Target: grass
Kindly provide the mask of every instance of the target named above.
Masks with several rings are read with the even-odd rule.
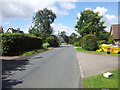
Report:
[[[77,51],[87,52],[91,53],[95,53],[100,54],[108,55],[106,52],[102,52],[94,51],[89,51],[85,50],[82,48],[76,48]],[[120,54],[110,53],[109,55],[120,55]]]
[[[46,51],[47,50],[53,49],[53,47],[48,47],[47,49],[43,48],[44,49],[37,49],[29,51],[21,52],[17,54],[20,56],[27,56],[35,54]]]
[[[111,76],[108,78],[103,77],[103,75],[102,74],[95,76],[90,77],[83,79],[83,80],[82,84],[83,88],[118,88],[118,71],[119,73],[120,76],[120,69],[118,70],[118,69],[110,72],[114,73],[113,74],[113,76]]]

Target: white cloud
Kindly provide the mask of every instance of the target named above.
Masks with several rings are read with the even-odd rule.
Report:
[[[93,10],[90,8],[85,8],[85,10]]]
[[[65,26],[61,24],[54,24],[50,25],[52,26],[54,30],[54,34],[58,34],[58,31],[62,32],[60,31],[64,31],[68,34],[66,35],[69,35],[74,32],[75,32],[74,28],[71,28],[67,26]]]
[[[56,4],[56,1],[54,0],[50,1],[44,0],[44,3],[43,0],[40,0],[35,2],[34,0],[30,0],[29,2],[25,1],[23,2],[20,0],[17,2],[9,2],[11,1],[6,2],[2,2],[0,5],[2,4],[2,9],[0,8],[1,9],[3,18],[28,18],[32,17],[33,13],[39,10],[43,10],[41,9],[46,8],[53,10],[56,14],[61,15],[67,15],[68,13],[68,11],[63,9],[60,10],[55,4]],[[71,3],[68,3],[67,7],[65,7],[63,8],[71,9],[75,8],[75,5]],[[20,1],[22,2],[19,2]]]
[[[81,14],[79,13],[77,13],[77,18],[80,19]]]
[[[55,6],[51,6],[47,8],[53,11],[53,12],[59,15],[68,15],[68,12],[64,10],[60,11],[62,10],[60,10]]]
[[[64,2],[60,3],[60,5],[61,7],[69,10],[70,9],[75,9],[76,8],[75,4],[67,2]]]
[[[103,15],[107,13],[106,12],[109,10],[104,7],[95,7],[97,8],[92,11],[96,12],[100,12],[99,15]]]
[[[108,21],[113,22],[113,23],[118,20],[117,16],[113,15],[112,15],[107,14],[103,16],[106,17]]]

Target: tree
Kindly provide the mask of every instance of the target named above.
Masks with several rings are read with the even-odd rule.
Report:
[[[78,35],[74,33],[72,33],[69,37],[69,43],[72,44],[76,41],[77,41],[77,37]]]
[[[106,30],[104,30],[106,26],[103,26],[104,22],[105,21],[101,21],[102,16],[99,15],[99,12],[95,12],[91,10],[86,10],[82,12],[81,11],[81,16],[78,18],[76,19],[78,19],[77,24],[75,27],[77,32],[83,37],[84,36],[88,34],[95,34],[98,38],[101,34],[100,33],[104,31]]]
[[[69,41],[69,37],[67,36],[65,31],[62,31],[60,34],[60,35],[64,40],[67,44]]]
[[[39,10],[35,13],[37,14],[33,17],[33,21],[34,27],[33,25],[32,29],[29,30],[30,35],[31,34],[35,34],[35,36],[37,32],[37,36],[38,35],[45,38],[46,34],[49,35],[51,35],[53,32],[53,27],[52,29],[51,25],[54,21],[56,17],[56,14],[51,11],[53,10],[49,10],[46,8],[42,10]]]

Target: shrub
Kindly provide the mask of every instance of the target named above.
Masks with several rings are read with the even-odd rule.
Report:
[[[100,40],[96,42],[98,43],[98,45],[104,44],[108,44],[108,41],[104,40]]]
[[[114,44],[114,39],[113,35],[110,35],[109,39],[108,40],[108,44]]]
[[[81,42],[74,42],[74,46],[81,46],[80,43]]]
[[[47,42],[49,43],[51,47],[58,47],[59,45],[59,41],[56,36],[51,36],[47,38]]]
[[[43,46],[46,50],[47,48],[48,47],[50,46],[49,43],[44,43]]]
[[[91,51],[93,51],[99,48],[98,47],[96,36],[93,34],[89,34],[85,36],[82,38],[82,40],[81,45],[83,49]]]
[[[19,33],[10,33],[12,34],[8,33],[10,34],[1,34],[0,36],[2,36],[2,47],[1,47],[3,51],[2,50],[2,55],[17,55],[17,53],[25,51],[33,50],[34,49],[38,49],[42,48],[42,41],[40,37],[38,37],[31,35]]]

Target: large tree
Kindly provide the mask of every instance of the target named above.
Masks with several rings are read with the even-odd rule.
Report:
[[[104,21],[101,21],[102,16],[99,15],[99,12],[95,12],[91,10],[87,9],[89,10],[84,10],[84,11],[80,13],[80,17],[76,18],[78,19],[77,24],[75,27],[77,32],[82,36],[84,36],[88,34],[94,34],[99,38],[101,36],[101,32],[102,32],[106,31],[104,30],[106,26],[102,25],[104,24]]]
[[[56,17],[56,14],[51,11],[53,10],[49,10],[46,8],[42,10],[38,10],[33,18],[33,26],[29,31],[30,34],[35,34],[35,36],[37,32],[37,36],[38,35],[42,37],[45,37],[47,35],[45,34],[50,35],[53,33],[53,27],[52,29],[51,25],[54,21]]]
[[[64,40],[67,44],[69,42],[69,38],[66,33],[67,32],[63,31],[60,33],[60,35]]]

